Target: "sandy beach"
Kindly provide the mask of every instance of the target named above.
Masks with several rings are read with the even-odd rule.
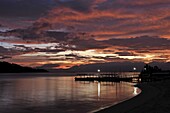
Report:
[[[142,91],[140,94],[135,97],[131,99],[118,104],[102,110],[101,110],[96,113],[169,113],[170,109],[170,80],[165,80],[167,81],[152,82],[148,83],[144,83],[138,84],[138,86]]]

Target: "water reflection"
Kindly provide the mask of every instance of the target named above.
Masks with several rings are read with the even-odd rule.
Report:
[[[133,94],[135,96],[139,94],[140,92],[139,88],[135,87],[132,89],[134,89]]]
[[[31,77],[33,78],[28,78],[4,79],[4,78],[0,80],[0,113],[48,113],[52,113],[56,112],[61,113],[85,113],[89,111],[94,110],[98,108],[106,105],[115,103],[118,101],[129,98],[133,96],[134,89],[131,86],[124,83],[103,83],[97,82],[99,83],[93,82],[95,83],[89,82],[76,82],[74,81],[74,77]]]
[[[98,99],[100,99],[100,82],[98,82]]]

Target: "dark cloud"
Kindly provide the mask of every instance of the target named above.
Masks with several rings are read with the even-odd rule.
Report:
[[[120,56],[134,56],[136,55],[131,52],[117,52],[114,54],[118,54]]]
[[[96,5],[104,2],[106,0],[101,1],[103,0],[97,0],[99,1],[95,0],[55,0],[58,5],[58,6],[62,7],[60,6],[65,7],[67,7],[77,11],[86,13],[90,12],[93,8],[95,8]]]
[[[0,53],[4,53],[8,51],[9,50],[1,46],[0,47]]]
[[[0,54],[1,56],[6,55],[13,55],[18,53],[16,50],[5,48],[1,46],[0,47]]]
[[[7,56],[1,56],[0,54],[0,60],[2,60],[11,58],[13,57]]]
[[[25,29],[16,29],[5,32],[1,32],[0,35],[3,36],[7,37],[12,36],[18,37],[18,38],[22,39],[28,43],[30,42],[31,43],[37,42],[38,43],[49,42],[53,42],[62,41],[68,33],[62,32],[56,32],[50,31],[46,31],[46,28],[49,28],[49,24],[48,23],[44,23],[40,25],[39,24],[36,26]]]
[[[97,41],[93,39],[86,39],[88,40],[82,39],[77,39],[71,42],[71,43],[77,46],[78,47],[74,49],[81,50],[96,49],[103,49],[109,47],[107,44]]]
[[[12,59],[13,56],[22,54],[22,52],[16,50],[11,48],[5,48],[2,46],[0,46],[0,58],[1,60],[8,59]]]
[[[27,43],[46,43],[46,42],[50,43],[60,43],[60,47],[67,49],[73,49],[71,46],[71,45],[75,45],[77,47],[73,48],[79,50],[96,49],[102,49],[108,47],[107,43],[102,43],[104,42],[97,41],[90,37],[94,37],[92,35],[85,33],[78,33],[68,32],[54,31],[38,30],[42,28],[42,29],[46,26],[48,26],[48,24],[43,24],[42,27],[23,29],[17,29],[1,33],[0,34],[1,36],[5,36],[5,37],[9,36],[13,36],[18,37],[23,40]]]
[[[163,20],[168,20],[169,21],[170,20],[170,16],[168,16],[162,19]]]
[[[36,68],[45,69],[55,69],[61,65],[58,64],[45,64],[39,67]]]
[[[68,32],[64,32],[54,31],[47,31],[46,34],[47,37],[51,37],[59,41],[64,41],[68,40],[67,37],[69,34]]]
[[[65,59],[75,60],[79,60],[86,59],[89,57],[87,56],[81,56],[81,54],[71,53],[73,54],[69,54],[65,55],[66,58]]]
[[[1,0],[0,3],[0,16],[3,17],[30,17],[28,18],[33,17],[39,17],[44,13],[45,13],[53,6],[54,2],[51,0],[27,0],[29,1],[25,0]]]
[[[63,49],[57,46],[53,46],[49,47],[51,46],[45,48],[41,48],[35,47],[36,48],[31,47],[27,47],[24,45],[14,45],[13,49],[17,50],[19,53],[19,51],[23,53],[28,53],[41,52],[52,53],[56,53],[60,52],[65,51],[64,47]]]
[[[123,39],[112,39],[105,41],[104,42],[108,44],[110,44],[114,46],[122,46],[127,47],[138,50],[139,49],[147,49],[149,50],[156,49],[160,50],[158,49],[170,49],[170,40],[165,38],[161,38],[153,36],[154,37],[150,36],[142,36],[140,37],[133,38]]]

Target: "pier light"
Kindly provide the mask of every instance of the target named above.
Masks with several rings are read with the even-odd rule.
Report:
[[[137,70],[135,66],[133,69],[135,72]]]
[[[137,95],[138,94],[137,89],[139,88],[135,87],[134,88],[133,95]]]
[[[134,76],[132,75],[133,78],[136,74],[135,71],[136,73],[137,68],[135,67],[133,68],[134,74]]]
[[[98,83],[98,99],[99,99],[101,91],[101,85],[99,81]]]
[[[101,72],[100,68],[99,70],[98,68],[97,72]]]

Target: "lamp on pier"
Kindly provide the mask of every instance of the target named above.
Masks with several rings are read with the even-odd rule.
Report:
[[[98,68],[97,72],[101,72],[100,68],[99,70]]]

